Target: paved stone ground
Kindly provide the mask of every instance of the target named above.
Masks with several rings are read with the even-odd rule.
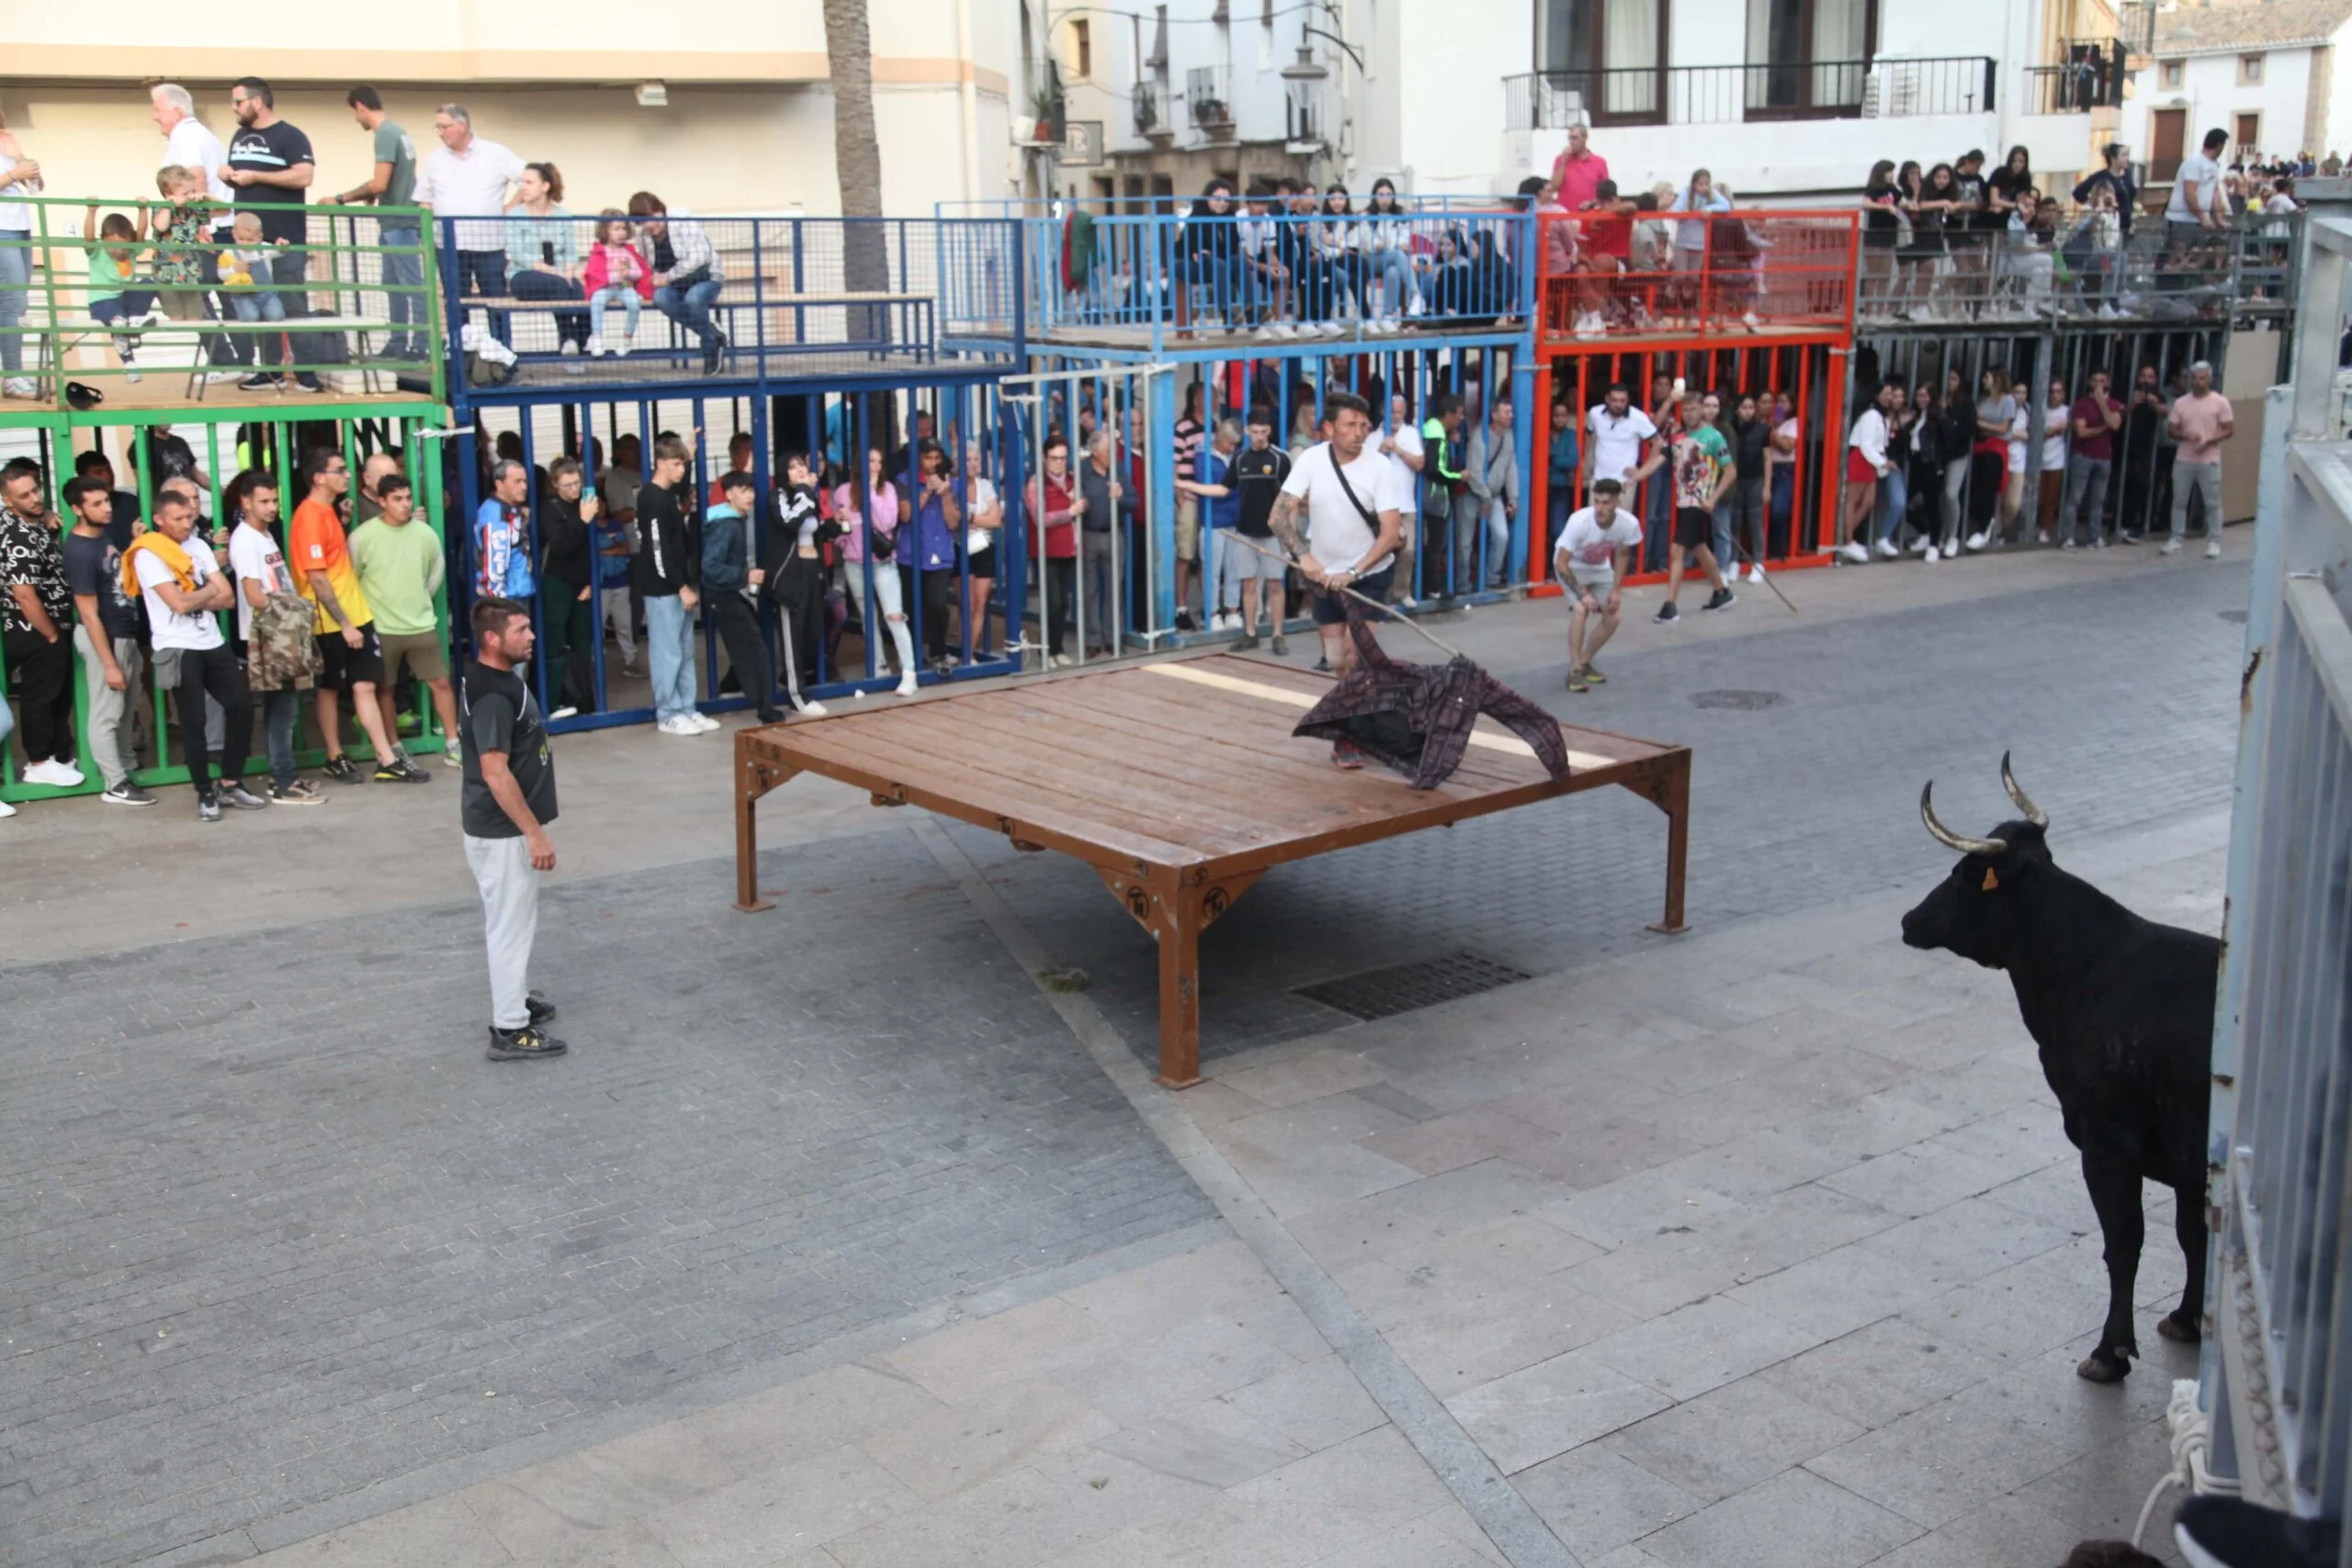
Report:
[[[732,913],[723,863],[553,887],[538,981],[564,1002],[563,1032],[584,1047],[565,1065],[491,1065],[451,1043],[480,1038],[479,906],[436,906],[258,936],[202,940],[122,960],[0,968],[0,1008],[13,1044],[0,1076],[5,1113],[0,1362],[0,1541],[25,1563],[117,1561],[200,1539],[464,1455],[627,1408],[689,1380],[752,1366],[928,1303],[1188,1225],[1210,1212],[919,846],[898,832],[781,855],[775,874],[799,918],[759,922]]]
[[[1645,805],[1594,797],[1285,870],[1216,928],[1207,959],[1215,1082],[1167,1100],[1194,1146],[1153,1139],[918,840],[889,818],[766,856],[776,916],[732,917],[723,862],[558,884],[542,952],[581,1055],[560,1066],[494,1071],[447,1045],[479,1028],[473,909],[443,902],[93,961],[0,967],[0,1012],[28,1047],[0,1066],[8,1167],[0,1192],[0,1555],[27,1562],[276,1561],[865,1568],[912,1563],[1455,1566],[1505,1559],[1425,1461],[1429,1421],[1374,1403],[1335,1345],[1354,1314],[1585,1563],[2041,1563],[2082,1534],[2120,1532],[2163,1462],[2154,1416],[2180,1360],[2161,1348],[2122,1392],[2082,1386],[2069,1370],[2097,1324],[2097,1238],[1999,980],[1895,944],[1893,917],[1945,864],[1908,805],[1930,772],[1962,828],[2006,815],[1993,766],[2011,744],[2069,859],[2154,914],[2212,923],[2230,748],[2242,568],[2108,575],[1935,605],[1634,645],[1585,721],[1699,746],[1691,939],[1652,939],[1663,834]],[[1149,1051],[1150,954],[1089,877],[955,829],[957,845],[1140,1053]],[[1540,979],[1439,1010],[1356,1026],[1289,995],[1311,979],[1455,945],[1520,963]],[[1309,1321],[1186,1176],[1276,1224],[1338,1286]],[[1556,605],[1478,615],[1457,636],[1537,692],[1556,679]],[[1729,685],[1784,692],[1769,714],[1694,710],[1689,694]],[[2141,1276],[2146,1304],[2179,1285],[2160,1242]]]
[[[1940,814],[1959,831],[1983,831],[2014,814],[1997,782],[1998,757],[2013,747],[2020,780],[2067,834],[2096,836],[2227,803],[2233,761],[2235,668],[2245,632],[2219,613],[2245,607],[2245,570],[2231,565],[2100,579],[1814,626],[1750,588],[1732,613],[1764,630],[1602,659],[1611,682],[1589,697],[1566,694],[1557,604],[1527,607],[1543,627],[1534,649],[1523,625],[1443,633],[1568,722],[1690,744],[1695,754],[1688,919],[1700,931],[1879,889],[1921,886],[1943,863],[1912,807],[1923,781],[1937,779]],[[1656,810],[1626,792],[1600,792],[1316,859],[1270,874],[1203,938],[1204,1057],[1333,1027],[1344,1018],[1293,993],[1312,982],[1464,947],[1540,975],[1665,941],[1642,930],[1661,910],[1665,832]],[[989,834],[955,829],[1053,953],[1087,969],[1098,999],[1130,1040],[1148,1049],[1156,1035],[1156,950],[1140,929],[1118,918],[1089,872],[1057,856],[1020,855]],[[1778,692],[1781,705],[1758,713],[1694,707],[1693,694],[1727,690]]]

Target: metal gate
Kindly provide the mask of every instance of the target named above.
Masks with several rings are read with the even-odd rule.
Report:
[[[2209,1471],[2251,1501],[2308,1516],[2343,1517],[2352,1462],[2352,462],[2335,394],[2352,228],[2341,209],[2312,217],[2294,384],[2269,393],[2248,627],[2221,985],[2214,1044],[2210,1202],[2215,1242],[2201,1402],[2214,1422]]]

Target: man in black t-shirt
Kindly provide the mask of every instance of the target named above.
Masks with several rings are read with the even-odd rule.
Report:
[[[227,147],[228,162],[220,173],[223,181],[236,189],[234,207],[257,212],[266,241],[278,249],[271,263],[272,278],[290,321],[307,311],[307,220],[300,209],[316,171],[311,143],[304,132],[275,113],[273,90],[265,79],[246,76],[232,85],[230,100],[240,128]],[[316,363],[315,333],[297,336],[292,350],[299,363]],[[306,390],[324,390],[313,371],[304,370],[296,378]]]
[[[534,642],[531,609],[517,600],[488,596],[475,601],[470,618],[476,658],[465,671],[461,714],[464,772],[460,818],[465,852],[481,895],[493,1010],[487,1056],[493,1061],[543,1059],[564,1055],[567,1044],[542,1032],[556,1009],[528,987],[528,970],[537,926],[537,874],[555,870],[556,853],[545,828],[558,814],[552,755],[536,699],[515,668],[528,663]]]
[[[1239,505],[1234,533],[1249,542],[1230,545],[1227,554],[1238,582],[1241,638],[1236,648],[1255,648],[1259,625],[1258,589],[1262,585],[1274,653],[1284,654],[1285,567],[1269,522],[1277,497],[1292,468],[1288,454],[1272,445],[1272,414],[1263,409],[1252,412],[1248,427],[1249,446],[1230,461],[1227,479],[1238,494]]]

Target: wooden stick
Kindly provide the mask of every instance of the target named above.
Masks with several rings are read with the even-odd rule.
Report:
[[[1464,656],[1412,619],[1348,587],[1333,587],[1322,584],[1323,591],[1341,593],[1379,613],[1382,619],[1396,621],[1410,627],[1452,658],[1459,659]],[[1227,534],[1229,542],[1242,544],[1262,555],[1295,569],[1299,563],[1283,552],[1264,547],[1233,530],[1218,530]]]

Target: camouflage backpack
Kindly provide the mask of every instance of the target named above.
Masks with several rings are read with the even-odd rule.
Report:
[[[311,688],[322,665],[312,634],[316,611],[310,602],[292,592],[273,592],[253,614],[247,661],[247,684],[254,691],[300,690]]]

